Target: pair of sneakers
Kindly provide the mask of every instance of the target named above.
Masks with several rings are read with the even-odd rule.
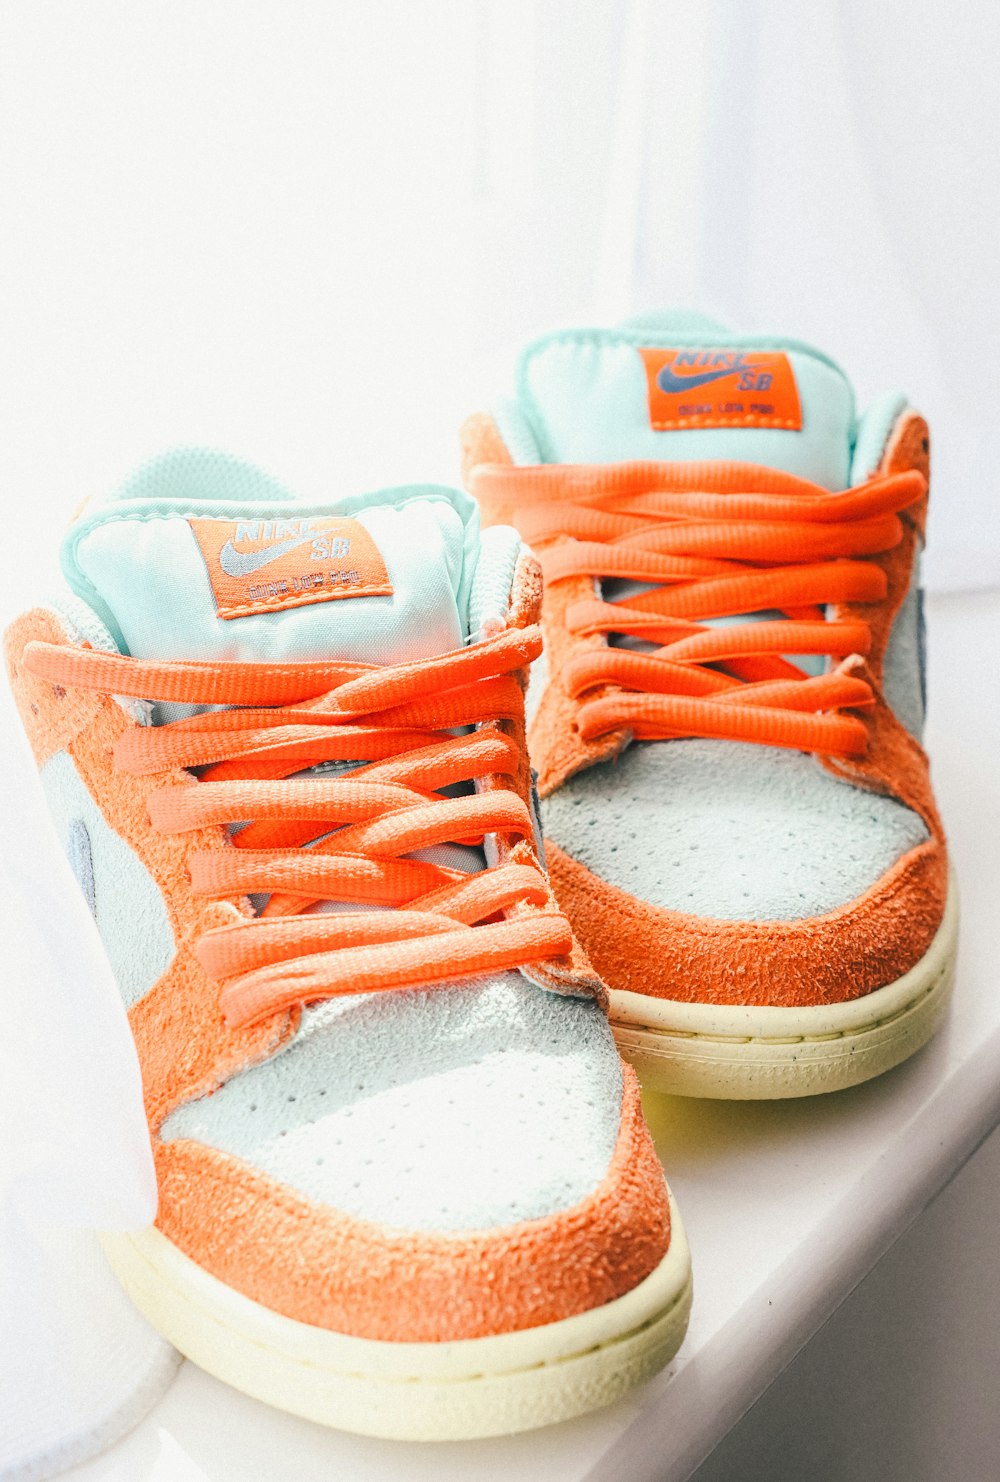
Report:
[[[919,558],[927,500],[927,427],[899,395],[856,417],[849,383],[829,359],[802,344],[734,337],[699,317],[664,316],[609,330],[556,334],[531,345],[519,363],[516,398],[468,421],[461,437],[469,494],[423,483],[307,505],[249,465],[195,450],[165,456],[75,518],[61,551],[67,591],[16,621],[6,635],[10,678],[59,831],[107,948],[137,1043],[161,1198],[154,1228],[105,1236],[108,1257],[140,1308],[184,1354],[242,1390],[297,1414],[373,1435],[427,1439],[501,1434],[565,1418],[610,1401],[670,1361],[685,1332],[692,1291],[687,1242],[642,1115],[636,1071],[658,1091],[728,1098],[795,1096],[847,1087],[895,1065],[928,1039],[945,1008],[955,954],[955,905],[924,752]]]

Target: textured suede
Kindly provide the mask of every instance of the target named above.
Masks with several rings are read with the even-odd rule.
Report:
[[[37,758],[46,759],[59,749],[67,750],[106,822],[131,846],[161,890],[178,950],[170,967],[129,1013],[142,1070],[147,1115],[153,1130],[175,1106],[220,1084],[229,1075],[271,1053],[292,1030],[297,1015],[288,1014],[248,1029],[226,1029],[218,1007],[218,987],[198,964],[193,951],[194,940],[209,927],[231,923],[239,908],[234,904],[201,900],[190,893],[187,862],[191,851],[230,848],[227,832],[221,826],[181,835],[168,835],[149,828],[147,795],[164,784],[191,785],[188,774],[178,771],[153,777],[133,777],[112,767],[114,741],[138,724],[111,697],[65,691],[26,672],[18,660],[28,641],[67,642],[67,636],[55,615],[40,609],[18,620],[7,633],[6,646],[13,693]]]
[[[495,463],[510,465],[513,461],[493,417],[486,413],[475,413],[467,419],[460,430],[460,444],[462,475],[465,486],[470,487],[472,470],[480,464]],[[490,510],[482,511],[484,527],[499,524],[513,524],[513,511]]]
[[[540,565],[530,552],[523,550],[515,568],[511,593],[511,604],[507,617],[508,627],[523,629],[541,623],[542,581]],[[498,722],[497,726],[513,739],[518,748],[520,763],[515,782],[518,793],[529,809],[531,805],[532,781],[531,770],[527,751],[524,720],[519,718]],[[501,785],[500,778],[484,778],[482,784],[482,791],[488,791]],[[522,690],[527,690],[527,670],[518,675]]]
[[[149,825],[149,794],[164,785],[192,786],[189,774],[176,770],[147,777],[134,777],[113,767],[114,743],[140,723],[111,697],[69,691],[30,674],[20,661],[26,644],[72,642],[56,614],[38,609],[12,625],[6,643],[12,688],[38,763],[66,750],[105,822],[131,846],[162,893],[177,947],[171,966],[130,1011],[159,1175],[158,1227],[192,1257],[237,1290],[290,1317],[360,1336],[398,1341],[439,1341],[498,1333],[558,1320],[622,1296],[656,1267],[670,1243],[667,1189],[641,1114],[637,1083],[626,1070],[618,1144],[604,1178],[587,1198],[558,1214],[489,1232],[430,1234],[384,1228],[352,1218],[295,1192],[237,1159],[189,1139],[161,1143],[157,1131],[172,1109],[218,1088],[231,1076],[267,1058],[294,1033],[298,1010],[245,1029],[227,1029],[219,1010],[219,987],[199,965],[193,948],[201,934],[250,910],[245,901],[212,902],[191,895],[188,867],[192,851],[230,849],[229,835],[221,826],[180,834],[160,833]],[[539,965],[531,975],[558,991],[603,997],[603,988],[578,948],[569,960]],[[542,594],[538,568],[529,556],[517,568],[509,620],[517,626],[534,622]],[[517,782],[526,797],[531,791],[526,765]],[[524,841],[510,851],[515,859],[532,851]]]
[[[886,793],[900,799],[924,819],[934,838],[944,847],[944,834],[931,787],[929,760],[920,744],[902,725],[887,704],[882,688],[883,662],[891,626],[909,591],[916,551],[923,535],[927,509],[927,498],[902,516],[905,532],[903,540],[887,554],[868,558],[883,568],[888,578],[888,595],[881,604],[846,604],[836,609],[836,619],[859,617],[869,624],[872,634],[872,649],[864,662],[856,662],[852,670],[872,684],[877,704],[862,716],[869,730],[869,750],[862,759],[825,758],[823,763],[832,771],[869,790]],[[914,469],[929,477],[929,435],[926,422],[914,412],[905,412],[891,434],[879,471],[886,474]]]
[[[565,612],[571,604],[593,597],[593,584],[586,577],[566,579],[548,593],[543,626],[550,677],[529,728],[529,747],[537,769],[539,794],[544,799],[577,771],[618,755],[629,739],[626,732],[616,731],[587,742],[580,734],[576,721],[577,705],[564,686],[561,676],[565,665],[577,654],[608,646],[604,635],[580,635],[571,633],[565,623]],[[606,688],[594,688],[594,699],[607,692]]]
[[[509,625],[516,628],[524,628],[541,621],[543,598],[543,579],[540,563],[527,549],[523,548],[515,569],[511,593]]]
[[[682,1001],[783,1006],[825,1005],[856,998],[894,981],[913,966],[929,947],[943,916],[947,884],[947,866],[943,849],[933,840],[909,852],[870,891],[853,903],[822,916],[787,922],[718,921],[654,907],[600,880],[554,845],[547,844],[548,863],[555,890],[599,973],[612,988]]]
[[[394,1228],[435,1233],[497,1230],[569,1209],[591,1194],[605,1176],[620,1133],[623,1076],[608,1022],[597,1004],[581,997],[542,992],[515,972],[502,972],[448,990],[361,994],[305,1008],[297,1037],[266,1062],[233,1078],[216,1092],[179,1108],[160,1128],[161,1141],[192,1140],[242,1160],[304,1196],[354,1218]]]
[[[547,592],[541,617],[550,678],[529,728],[528,740],[532,761],[537,771],[539,795],[544,798],[575,772],[617,755],[629,739],[625,732],[614,732],[593,741],[585,741],[576,727],[576,706],[559,678],[566,662],[579,653],[608,647],[605,635],[573,635],[565,625],[565,611],[573,603],[593,597],[594,582],[584,576],[564,581]],[[463,477],[468,488],[474,488],[473,473],[476,467],[490,463],[508,464],[512,461],[493,418],[483,413],[468,418],[461,431]],[[513,512],[504,505],[479,500],[484,526],[513,522]]]
[[[903,515],[904,539],[889,553],[868,558],[886,571],[888,596],[878,604],[847,604],[830,614],[834,619],[860,618],[872,628],[872,647],[867,659],[846,659],[842,667],[870,682],[876,704],[859,714],[869,730],[869,750],[862,760],[816,757],[820,764],[860,789],[892,796],[916,812],[927,824],[931,839],[908,852],[858,899],[825,914],[791,922],[716,920],[652,906],[598,877],[548,839],[545,847],[553,886],[595,968],[611,988],[688,1001],[770,1005],[819,1005],[854,999],[891,982],[910,969],[928,948],[943,917],[947,886],[947,860],[943,831],[932,793],[926,753],[890,710],[882,690],[883,661],[891,627],[908,592],[926,517],[927,498]],[[564,581],[545,593],[543,621],[550,676],[528,735],[543,799],[574,773],[617,754],[629,739],[620,732],[585,745],[575,729],[575,706],[559,680],[564,663],[579,647],[604,645],[605,639],[569,635],[563,618],[568,604],[591,595],[587,578]],[[911,469],[929,474],[929,439],[925,421],[906,410],[890,432],[878,472],[896,473]],[[493,419],[482,415],[468,419],[462,433],[463,468],[467,486],[475,492],[474,470],[482,465],[512,462]],[[485,502],[484,522],[510,519],[512,513]],[[650,840],[650,846],[668,848],[667,841]]]
[[[40,776],[57,834],[70,859],[71,865],[95,920],[100,921],[100,933],[123,1003],[131,1009],[170,967],[177,948],[162,892],[130,845],[108,825],[67,751],[60,751],[45,763]]]
[[[69,641],[65,630],[56,615],[47,609],[40,608],[29,611],[13,622],[5,633],[4,644],[9,682],[37,765],[40,769],[55,753],[68,749],[72,740],[95,720],[103,705],[101,697],[84,691],[70,693],[61,687],[40,680],[21,669],[20,658],[26,644],[34,640],[58,643]]]
[[[818,766],[812,754],[730,741],[692,738],[631,744],[619,758],[577,773],[544,802],[545,835],[595,876],[650,905],[695,916],[728,920],[791,921],[820,916],[855,901],[906,853],[929,838],[923,818],[891,797],[872,794]]]
[[[249,912],[247,904],[205,901],[190,894],[188,860],[193,851],[230,849],[229,833],[221,826],[180,834],[164,834],[148,827],[148,794],[166,784],[190,786],[190,776],[178,770],[150,777],[133,777],[112,767],[114,741],[138,724],[110,697],[71,693],[38,679],[19,666],[19,656],[29,641],[68,642],[67,634],[53,613],[40,609],[21,618],[9,629],[6,640],[11,685],[39,766],[60,749],[67,751],[108,825],[132,847],[162,892],[178,952],[169,968],[129,1013],[140,1056],[147,1113],[154,1131],[177,1105],[214,1089],[231,1075],[269,1055],[295,1030],[297,1010],[246,1030],[227,1029],[218,1008],[218,986],[198,964],[193,944],[206,929],[231,923],[237,911]],[[555,992],[588,994],[603,1002],[604,990],[578,945],[569,959],[537,964],[532,978]],[[512,597],[511,625],[524,626],[537,620],[541,585],[536,563],[529,555],[517,570]],[[500,855],[518,861],[534,856],[531,846],[522,842],[510,847],[500,840]],[[526,760],[516,781],[524,800],[530,803],[531,779]],[[521,723],[499,722],[523,747]]]
[[[592,996],[606,1005],[606,988],[594,971],[577,938],[569,958],[535,964],[525,971],[528,978],[551,991]],[[542,577],[540,565],[526,550],[518,561],[512,585],[508,625],[514,628],[523,628],[540,622],[542,617]],[[516,780],[517,789],[528,806],[532,808],[532,778],[523,720],[506,720],[497,724],[516,741],[522,760]],[[527,862],[535,858],[535,849],[526,841],[519,841],[509,848],[498,840],[500,856],[516,863]],[[480,785],[483,792],[500,785],[499,779],[485,778]],[[521,688],[527,690],[527,670],[520,675]],[[551,903],[558,905],[553,894]]]
[[[642,1116],[635,1073],[625,1068],[621,1135],[606,1177],[588,1198],[558,1214],[495,1231],[439,1235],[388,1229],[348,1217],[296,1194],[231,1156],[184,1139],[155,1147],[163,1206],[157,1224],[170,1239],[208,1271],[251,1298],[293,1319],[368,1339],[419,1342],[472,1338],[551,1323],[610,1301],[635,1287],[662,1260],[671,1234],[664,1179]]]

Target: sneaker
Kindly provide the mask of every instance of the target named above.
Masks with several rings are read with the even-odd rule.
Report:
[[[650,1086],[675,1093],[726,1098],[792,1097],[851,1086],[900,1063],[931,1036],[947,1005],[956,954],[957,908],[923,748],[924,666],[919,562],[927,505],[928,427],[901,395],[887,395],[857,418],[850,383],[829,357],[799,342],[731,336],[709,319],[669,314],[611,330],[559,332],[529,346],[518,365],[517,398],[469,421],[462,434],[466,478],[489,521],[512,521],[539,555],[547,583],[543,619],[549,673],[533,672],[528,740],[537,769],[551,883],[590,959],[610,987],[611,1018],[620,1046]]]
[[[686,1244],[641,1113],[634,1072],[621,1064],[607,1020],[603,992],[552,897],[536,845],[522,717],[526,666],[540,648],[538,567],[509,528],[481,532],[469,496],[433,485],[396,488],[321,506],[300,503],[258,471],[217,455],[183,451],[148,466],[118,496],[85,509],[68,531],[61,557],[69,591],[16,621],[6,637],[11,680],[58,828],[95,916],[126,1004],[139,1055],[161,1198],[154,1229],[105,1237],[109,1259],[141,1310],[185,1355],[238,1388],[286,1410],[354,1431],[409,1439],[510,1433],[605,1404],[664,1364],[681,1343],[691,1292]]]

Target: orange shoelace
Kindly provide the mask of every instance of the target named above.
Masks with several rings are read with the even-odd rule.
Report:
[[[474,471],[472,489],[487,510],[510,519],[539,554],[548,588],[571,578],[616,579],[650,585],[643,594],[609,602],[596,597],[569,604],[565,624],[574,635],[622,635],[658,645],[646,653],[596,642],[572,656],[561,670],[561,681],[578,704],[578,727],[585,741],[622,729],[643,740],[696,736],[737,740],[840,755],[860,754],[867,748],[867,729],[857,716],[839,713],[873,703],[872,687],[844,664],[812,677],[782,655],[805,654],[841,659],[869,652],[871,636],[867,622],[826,620],[826,604],[880,602],[887,594],[887,578],[880,566],[863,558],[891,550],[904,536],[900,512],[923,498],[927,483],[917,471],[889,475],[837,494],[786,473],[745,463],[636,463],[604,466],[481,466]],[[710,627],[705,621],[771,611],[785,615]]]
[[[335,662],[282,663],[155,662],[37,642],[27,645],[25,667],[53,684],[144,700],[237,707],[127,731],[113,749],[115,766],[139,777],[175,768],[205,768],[190,784],[158,787],[148,796],[151,825],[168,834],[241,823],[229,849],[194,850],[189,857],[192,891],[214,899],[269,894],[260,915],[205,932],[195,948],[202,966],[222,985],[220,1006],[230,1026],[243,1025],[297,1004],[353,993],[433,985],[568,955],[573,945],[568,921],[554,906],[543,873],[533,861],[508,859],[475,875],[407,856],[440,843],[482,844],[485,836],[532,840],[532,817],[517,791],[487,778],[514,778],[521,763],[520,749],[499,723],[523,717],[523,694],[515,673],[541,651],[538,627],[506,632],[462,651],[390,668]],[[292,774],[336,760],[362,763],[345,776],[296,778]],[[302,914],[322,899],[397,908]],[[478,779],[485,790],[452,798],[439,790]],[[459,736],[440,733],[474,726]]]

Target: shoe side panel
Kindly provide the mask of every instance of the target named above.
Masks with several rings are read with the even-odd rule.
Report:
[[[59,752],[66,752],[101,818],[141,862],[160,894],[177,950],[169,967],[131,1009],[129,1015],[142,1071],[147,1115],[153,1128],[179,1103],[213,1089],[235,1071],[268,1055],[292,1032],[295,1013],[245,1029],[231,1030],[224,1025],[218,1005],[218,985],[206,975],[193,953],[197,938],[212,926],[230,925],[242,910],[239,901],[208,901],[191,894],[188,860],[192,850],[220,850],[232,847],[224,829],[215,827],[177,835],[156,832],[149,824],[148,797],[158,786],[191,784],[189,774],[179,771],[148,777],[135,777],[114,768],[114,742],[138,723],[110,696],[66,689],[30,674],[19,661],[28,642],[66,643],[65,631],[55,614],[39,608],[14,622],[5,638],[12,690],[37,762],[42,765]]]
[[[357,1336],[388,1341],[452,1341],[537,1326],[597,1307],[632,1289],[660,1263],[670,1242],[667,1187],[641,1109],[635,1072],[625,1067],[621,1131],[606,1177],[587,1199],[554,1215],[493,1230],[444,1234],[388,1228],[351,1217],[300,1195],[236,1158],[187,1139],[155,1145],[162,1200],[157,1223],[162,1232],[195,1261],[234,1289],[293,1319]]]
[[[947,859],[938,841],[931,839],[909,852],[860,899],[825,915],[797,921],[727,921],[687,915],[649,905],[597,878],[551,842],[547,846],[551,875],[558,899],[570,916],[595,967],[613,989],[691,1002],[796,1006],[837,1003],[860,996],[896,980],[916,964],[930,946],[943,917],[947,891]]]

